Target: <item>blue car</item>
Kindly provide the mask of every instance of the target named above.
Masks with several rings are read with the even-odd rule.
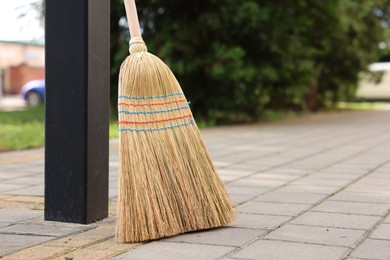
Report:
[[[26,100],[29,106],[36,106],[44,102],[45,92],[45,81],[43,80],[34,80],[26,83],[22,88],[20,94],[22,95],[24,100]]]

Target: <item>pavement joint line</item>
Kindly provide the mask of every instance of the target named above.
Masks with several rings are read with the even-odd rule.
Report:
[[[285,215],[279,214],[281,215],[277,214],[273,214],[257,213],[242,212],[238,212],[238,213],[252,215],[268,216],[279,217],[293,217],[297,216],[295,214],[293,215]]]
[[[389,205],[390,203],[390,202],[373,202],[361,201],[357,201],[343,200],[335,199],[330,201],[341,202],[356,203],[365,203],[370,204],[385,205]]]
[[[289,223],[289,225],[302,226],[314,227],[327,228],[327,229],[330,228],[334,228],[341,229],[352,230],[365,231],[368,229],[352,228],[339,227],[333,226],[325,226],[321,225],[307,224],[293,223]]]
[[[205,243],[199,242],[193,243],[195,242],[178,241],[158,241],[161,242],[168,243],[172,243],[189,244],[206,245],[215,246],[224,247],[228,247],[239,248],[239,246],[229,245],[225,244],[221,244]],[[260,230],[258,229],[252,229],[255,230]]]
[[[351,249],[344,254],[340,259],[342,260],[346,260],[358,247],[366,241],[369,237],[380,225],[384,223],[385,219],[389,216],[390,216],[390,210],[388,210],[382,217],[379,221],[378,221],[368,230],[363,235],[351,248]]]
[[[374,240],[385,241],[389,242],[390,240],[390,239],[374,238],[369,238],[370,240]]]
[[[59,236],[47,235],[41,234],[27,233],[11,232],[1,232],[1,228],[0,230],[0,234],[5,235],[16,235],[23,236],[40,237],[49,237],[56,238]]]
[[[300,244],[317,245],[331,247],[337,247],[342,248],[349,249],[351,248],[347,246],[337,245],[332,245],[320,243],[307,242],[303,241],[294,241],[282,239],[275,239],[269,238],[265,238],[262,240],[273,241],[280,241],[284,242]]]
[[[304,214],[327,200],[336,194],[344,190],[348,187],[367,176],[371,174],[378,169],[390,162],[390,159],[389,159],[374,167],[364,174],[355,179],[351,180],[349,183],[337,190],[331,194],[320,200],[316,203],[312,205],[309,209],[303,211],[285,222],[284,222],[277,227],[273,229],[271,229],[267,232],[256,238],[246,243],[237,249],[230,251],[222,257],[229,257],[234,254],[246,247],[252,244],[266,236],[272,232],[278,229]],[[358,152],[345,158],[341,159],[318,170],[318,171],[322,171],[322,170],[338,164],[343,161],[353,158],[375,148],[377,144],[382,144],[385,142],[381,141],[372,145],[368,148]],[[280,187],[273,190],[274,191],[286,186],[293,181],[290,181],[285,184],[280,186]],[[312,174],[308,173],[306,176],[300,177],[297,179],[301,179]],[[263,195],[268,193],[273,191],[267,191]],[[390,139],[386,139],[389,143]],[[258,197],[254,197],[251,201]],[[340,147],[341,145],[335,146]],[[384,217],[382,221],[384,221]]]
[[[373,215],[375,214],[370,214],[354,213],[338,212],[339,213],[347,215],[351,215],[366,216],[377,217],[381,217],[383,216],[379,214]],[[335,213],[337,212],[327,211],[311,210],[311,212],[322,213]],[[370,203],[365,203],[368,204],[372,204]]]
[[[265,203],[280,204],[291,204],[306,205],[312,205],[312,203],[293,202],[293,203],[286,202],[274,201],[252,201],[250,202],[257,203]],[[313,194],[315,193],[310,193]],[[323,195],[325,194],[320,194]],[[319,193],[318,195],[320,195]]]
[[[353,258],[353,259],[366,260],[383,260],[383,259],[369,258],[354,257]]]

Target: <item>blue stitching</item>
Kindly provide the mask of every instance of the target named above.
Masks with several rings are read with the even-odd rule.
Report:
[[[133,99],[140,100],[152,99],[159,98],[164,98],[177,95],[181,95],[185,93],[181,92],[174,92],[176,93],[165,94],[167,95],[153,96],[144,96],[146,97],[133,96],[121,95],[117,97],[119,98]]]
[[[148,111],[142,111],[136,112],[124,110],[119,110],[118,113],[131,114],[148,114],[165,113],[175,111],[188,108],[188,109],[191,108],[187,105],[188,106],[184,106],[176,108],[168,109],[164,110]],[[188,104],[190,103],[188,102],[187,102]]]
[[[164,130],[170,129],[178,127],[186,126],[192,124],[196,124],[194,119],[191,118],[188,122],[176,125],[166,126],[167,127],[153,128],[144,129],[130,128],[119,128],[119,131],[126,131],[143,132],[148,132]]]

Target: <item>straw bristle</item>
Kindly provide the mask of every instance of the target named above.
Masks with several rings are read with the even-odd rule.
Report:
[[[222,226],[233,221],[234,217],[234,210],[223,185],[213,165],[191,113],[188,103],[175,77],[168,67],[157,57],[149,53],[142,47],[133,46],[132,54],[126,59],[122,65],[119,78],[119,103],[120,153],[118,212],[118,218],[116,232],[116,239],[120,242],[136,242],[161,238],[186,232]]]

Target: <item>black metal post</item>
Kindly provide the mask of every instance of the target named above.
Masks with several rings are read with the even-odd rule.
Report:
[[[46,0],[46,123],[45,132],[46,137],[45,146],[45,220],[87,224],[108,216],[108,157],[109,91],[109,0]]]

